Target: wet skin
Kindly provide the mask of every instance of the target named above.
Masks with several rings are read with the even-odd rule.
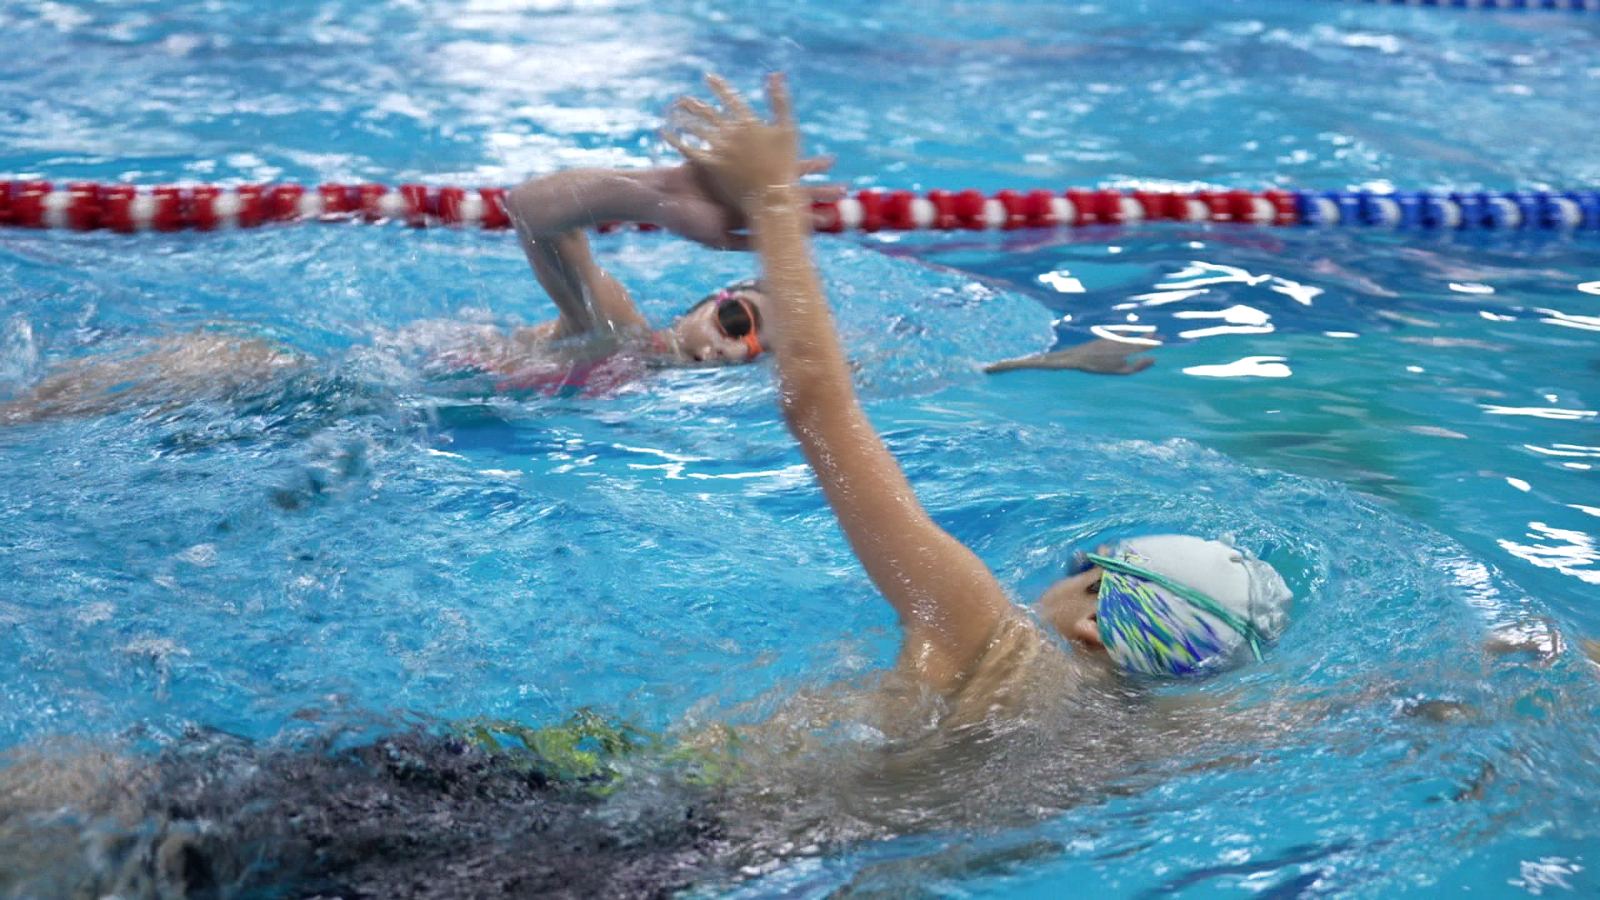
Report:
[[[1057,581],[1041,595],[1036,604],[1042,619],[1076,646],[1100,657],[1105,657],[1105,650],[1099,634],[1097,622],[1098,595],[1102,571],[1098,566],[1093,566],[1085,571]]]

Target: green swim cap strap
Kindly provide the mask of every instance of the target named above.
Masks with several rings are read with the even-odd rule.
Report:
[[[1086,558],[1102,568],[1111,571],[1133,576],[1153,583],[1191,604],[1201,611],[1213,616],[1246,639],[1256,660],[1262,660],[1261,637],[1256,628],[1249,622],[1239,617],[1203,592],[1173,580],[1161,574],[1124,559],[1104,556],[1096,553],[1086,553]]]

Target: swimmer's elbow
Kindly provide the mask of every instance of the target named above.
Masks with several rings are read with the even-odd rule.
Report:
[[[507,212],[518,230],[528,236],[545,236],[563,233],[587,224],[591,207],[609,200],[609,193],[604,188],[609,182],[595,180],[596,173],[588,170],[567,170],[532,179],[514,187],[506,195]]]
[[[560,174],[527,181],[511,189],[506,196],[507,212],[518,229],[529,235],[552,233],[551,221],[546,214],[552,207],[550,200],[550,182]]]

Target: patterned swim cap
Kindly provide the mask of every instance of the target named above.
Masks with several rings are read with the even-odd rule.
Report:
[[[1088,559],[1103,569],[1097,609],[1098,632],[1110,657],[1125,670],[1144,675],[1177,677],[1208,673],[1230,664],[1245,646],[1259,660],[1262,646],[1282,631],[1292,593],[1272,566],[1226,544],[1181,534],[1135,538],[1118,545],[1110,555],[1088,554]]]

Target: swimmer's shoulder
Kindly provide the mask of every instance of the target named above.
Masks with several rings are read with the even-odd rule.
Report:
[[[1008,614],[998,622],[984,652],[950,693],[951,715],[959,719],[1003,713],[1019,713],[1032,703],[1045,702],[1062,691],[1073,689],[1084,677],[1081,661],[1045,632],[1041,625],[1019,609]]]

